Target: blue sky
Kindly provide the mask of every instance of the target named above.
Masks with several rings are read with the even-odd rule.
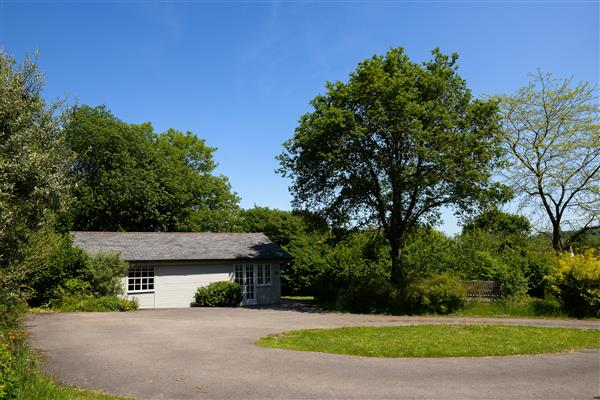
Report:
[[[27,52],[40,51],[39,63],[45,74],[47,84],[44,94],[49,100],[67,95],[70,102],[94,105],[106,104],[116,116],[129,123],[152,122],[157,132],[171,128],[193,132],[218,148],[215,157],[219,164],[218,172],[228,176],[244,207],[256,205],[290,209],[289,183],[274,172],[278,165],[274,157],[282,151],[281,143],[292,136],[299,117],[309,110],[309,100],[322,91],[326,81],[345,80],[359,61],[397,46],[403,46],[414,61],[425,61],[436,46],[446,53],[460,53],[460,72],[476,95],[513,92],[528,81],[527,74],[539,68],[557,75],[599,83],[599,1],[461,1],[321,1],[228,1],[22,1],[0,0],[0,46],[21,61]],[[450,234],[457,231],[456,222],[445,212],[446,222],[441,228]]]

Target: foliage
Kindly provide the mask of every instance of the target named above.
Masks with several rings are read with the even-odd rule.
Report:
[[[73,245],[71,236],[67,234],[61,234],[54,232],[50,227],[40,230],[31,236],[28,247],[25,253],[24,267],[28,272],[27,280],[31,293],[28,303],[32,306],[38,306],[48,302],[52,297],[56,288],[63,286],[68,280],[77,277],[81,271],[85,269],[88,258],[82,250]]]
[[[123,289],[121,280],[126,274],[128,267],[127,263],[120,254],[108,254],[100,253],[89,257],[80,275],[82,279],[90,284],[92,294],[96,296],[115,296],[121,294]]]
[[[236,208],[238,199],[231,191],[227,178],[211,175],[216,165],[212,157],[216,149],[206,146],[205,142],[189,132],[185,134],[171,129],[159,135],[154,132],[151,124],[128,124],[116,118],[104,107],[81,106],[72,111],[69,122],[65,127],[68,147],[77,154],[73,172],[79,183],[74,193],[76,198],[73,211],[66,219],[72,228],[83,230],[118,230],[141,231],[190,230],[189,217],[200,210],[227,210]]]
[[[432,325],[360,327],[348,327],[329,329],[315,329],[286,332],[282,334],[266,336],[258,340],[258,344],[267,347],[372,357],[476,357],[565,352],[586,348],[600,348],[600,331],[593,329],[575,329],[493,325],[436,324]]]
[[[307,231],[307,227],[303,218],[292,213],[292,212],[274,209],[270,209],[266,207],[254,207],[254,208],[242,211],[242,230],[245,232],[262,232],[268,237],[276,243],[285,248],[295,238],[303,234]]]
[[[347,82],[326,83],[327,93],[314,98],[311,103],[313,110],[302,117],[293,137],[284,144],[285,150],[279,157],[281,165],[280,173],[292,179],[291,189],[295,206],[302,206],[325,215],[336,225],[344,224],[378,226],[389,242],[392,265],[391,281],[404,282],[406,273],[402,264],[401,251],[407,233],[422,221],[439,222],[439,207],[451,205],[469,210],[507,197],[504,188],[491,182],[491,171],[500,161],[500,140],[496,101],[474,100],[465,82],[457,73],[457,55],[447,56],[435,49],[431,60],[421,64],[410,61],[400,47],[382,56],[375,56],[360,63]]]
[[[454,312],[462,308],[466,302],[466,291],[459,279],[452,275],[447,273],[443,273],[420,281],[409,284],[404,295],[406,304],[411,312],[416,312],[420,313],[425,312],[440,314],[446,314]]]
[[[138,305],[136,301],[113,296],[105,296],[95,297],[89,295],[83,298],[75,297],[69,298],[65,298],[60,308],[60,311],[65,312],[99,312],[120,311],[124,312],[129,311],[133,311],[138,309]]]
[[[501,293],[504,298],[523,295],[527,293],[534,295],[543,296],[543,276],[551,267],[554,261],[552,249],[541,243],[519,236],[491,234],[480,230],[472,230],[461,235],[457,238],[456,269],[465,279],[484,280],[493,280],[501,283]]]
[[[6,400],[14,398],[16,375],[14,368],[15,358],[9,344],[0,338],[0,400]]]
[[[558,265],[547,278],[550,292],[560,299],[563,304],[565,311],[571,316],[580,317],[600,317],[600,255],[593,250],[588,250],[582,254],[572,255],[568,253],[563,253],[559,256]]]
[[[202,287],[198,287],[195,297],[194,305],[204,307],[234,307],[239,306],[242,301],[242,293],[240,285],[236,283],[227,281],[218,281]]]
[[[376,231],[372,232],[367,231],[350,233],[332,246],[326,245],[323,249],[323,256],[312,264],[314,274],[311,278],[311,293],[321,301],[334,302],[341,291],[347,288],[355,282],[373,279],[389,279],[389,254],[386,250],[385,240]]]
[[[529,318],[534,317],[566,317],[561,305],[557,300],[551,297],[544,299],[525,297],[514,297],[498,301],[488,301],[484,302],[474,301],[469,301],[464,308],[454,312],[453,315],[460,316],[495,317],[525,317]]]
[[[387,279],[366,277],[367,278],[354,280],[347,288],[340,290],[336,300],[336,309],[358,313],[387,313],[394,304],[397,296],[397,289]]]
[[[44,83],[35,61],[28,58],[19,66],[8,56],[0,50],[0,259],[0,268],[4,268],[22,259],[22,251],[25,247],[30,234],[51,220],[56,212],[62,210],[66,206],[70,185],[67,172],[72,156],[64,147],[64,135],[61,129],[62,121],[55,116],[60,107],[59,103],[47,106],[41,94]]]
[[[572,79],[556,79],[550,74],[539,72],[532,76],[531,82],[512,96],[504,96],[500,98],[503,117],[503,126],[505,141],[510,157],[510,166],[506,171],[510,184],[521,199],[523,205],[541,211],[552,228],[552,242],[555,250],[564,250],[582,233],[598,224],[600,213],[600,133],[599,108],[597,100],[597,88],[587,83],[572,84]],[[566,242],[563,232],[566,226],[577,230]]]
[[[520,236],[525,237],[531,233],[531,225],[528,219],[524,216],[512,214],[498,210],[496,207],[483,212],[475,217],[466,222],[463,226],[463,232],[469,232],[475,230],[479,230],[493,234]]]
[[[20,316],[27,310],[26,298],[23,283],[25,280],[26,272],[21,266],[10,266],[8,267],[0,268],[0,332],[17,327]]]
[[[457,259],[458,254],[460,253],[457,241],[432,228],[423,227],[412,231],[406,241],[403,251],[405,255],[405,261],[407,276],[410,281],[414,281],[447,271],[457,270],[459,261]]]

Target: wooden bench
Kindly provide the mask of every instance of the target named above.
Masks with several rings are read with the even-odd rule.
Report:
[[[489,301],[499,299],[501,294],[500,290],[501,286],[499,282],[495,281],[487,281],[474,280],[470,281],[463,281],[467,292],[467,298],[470,300],[480,300]]]

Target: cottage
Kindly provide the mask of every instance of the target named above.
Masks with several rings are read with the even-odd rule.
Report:
[[[120,253],[130,265],[127,276],[122,279],[126,298],[138,300],[140,308],[179,308],[190,307],[197,288],[218,281],[228,280],[237,282],[242,288],[244,305],[279,303],[281,294],[280,279],[280,271],[282,266],[291,259],[290,255],[261,233],[166,233],[144,232],[71,232],[75,244],[90,254],[103,253]]]

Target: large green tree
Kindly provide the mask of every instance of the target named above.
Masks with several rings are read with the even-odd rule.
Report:
[[[573,86],[572,79],[558,79],[549,74],[538,71],[530,83],[511,96],[501,96],[505,141],[510,159],[510,167],[506,170],[509,181],[520,198],[522,206],[536,212],[540,212],[551,227],[553,247],[558,251],[567,248],[587,231],[600,228],[600,128],[598,99],[596,95],[597,88],[585,82]],[[570,230],[571,234],[565,239],[565,230]]]
[[[206,146],[205,142],[189,132],[185,134],[174,130],[159,134],[154,133],[151,123],[129,124],[120,120],[104,107],[83,106],[74,109],[65,128],[68,146],[78,155],[72,171],[77,181],[73,211],[69,216],[71,228],[91,230],[161,231],[188,230],[190,217],[197,211],[230,209],[237,207],[238,198],[231,192],[227,177],[212,175],[216,165],[213,159],[214,148]]]
[[[31,234],[50,222],[54,214],[65,207],[70,187],[68,176],[68,168],[72,159],[70,152],[65,147],[61,120],[57,115],[60,111],[61,103],[46,105],[41,93],[44,84],[43,78],[34,60],[27,58],[21,65],[17,65],[14,60],[0,51],[0,268],[21,260],[22,252]]]
[[[337,224],[376,225],[382,229],[391,247],[392,281],[402,284],[406,279],[402,259],[402,248],[408,232],[420,223],[435,223],[439,221],[441,206],[455,206],[462,210],[471,210],[505,195],[504,188],[490,181],[492,171],[500,159],[500,141],[497,103],[493,100],[483,101],[474,99],[464,80],[457,73],[457,55],[447,56],[435,49],[431,60],[420,64],[411,61],[400,47],[382,56],[375,56],[360,63],[347,82],[326,83],[327,92],[311,100],[313,110],[302,117],[293,137],[284,144],[285,150],[279,157],[282,175],[292,179],[291,189],[295,206],[318,211]]]

